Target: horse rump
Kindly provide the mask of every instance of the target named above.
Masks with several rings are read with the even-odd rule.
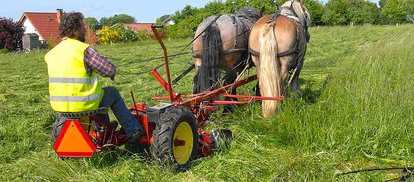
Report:
[[[215,88],[219,84],[217,84],[221,78],[220,68],[222,67],[222,54],[223,50],[222,45],[223,47],[220,31],[216,23],[213,23],[206,28],[202,37],[201,65],[199,68],[193,81],[194,87],[193,93],[198,93]]]

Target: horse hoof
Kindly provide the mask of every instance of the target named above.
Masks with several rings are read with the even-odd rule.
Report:
[[[222,115],[223,116],[225,116],[233,112],[234,109],[230,106],[226,106],[223,108]]]

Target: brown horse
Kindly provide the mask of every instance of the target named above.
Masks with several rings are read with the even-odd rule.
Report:
[[[234,14],[215,15],[208,17],[201,22],[196,31],[192,49],[193,53],[193,57],[196,67],[196,74],[194,78],[194,84],[193,93],[199,93],[220,87],[221,75],[221,70],[225,70],[224,81],[224,85],[233,83],[237,76],[237,73],[243,69],[248,59],[248,49],[247,42],[250,31],[254,24],[260,17],[261,13],[254,8],[250,7],[243,7]],[[235,89],[233,89],[231,93],[235,94]]]
[[[288,85],[294,92],[299,91],[298,78],[303,65],[307,44],[307,24],[310,20],[309,14],[303,4],[304,0],[296,1],[291,0],[286,2],[276,14],[272,15],[268,15],[261,18],[256,22],[251,32],[249,40],[249,50],[252,55],[252,59],[257,69],[258,82],[260,90],[260,95],[268,97],[281,97],[285,92],[285,82],[287,82],[288,74],[292,70]],[[262,112],[264,117],[267,118],[278,111],[278,107],[276,101],[270,100],[264,100],[262,103]]]

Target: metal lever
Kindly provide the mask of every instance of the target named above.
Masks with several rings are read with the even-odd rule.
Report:
[[[151,27],[158,28],[163,28],[163,25],[157,25],[153,24],[152,26],[151,24]]]

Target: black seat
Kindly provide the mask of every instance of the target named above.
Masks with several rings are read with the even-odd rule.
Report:
[[[83,117],[87,117],[92,116],[99,113],[102,114],[107,114],[108,112],[108,108],[104,107],[102,107],[95,110],[90,111],[76,112],[60,112],[59,115],[64,117],[68,119],[77,119]]]

